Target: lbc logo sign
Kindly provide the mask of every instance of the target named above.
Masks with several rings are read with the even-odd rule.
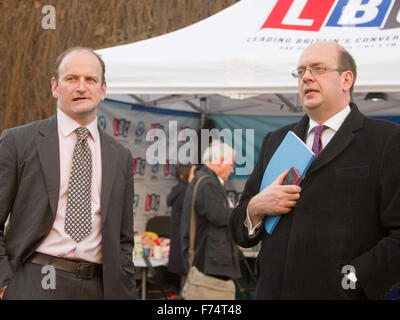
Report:
[[[278,0],[276,4],[261,29],[267,28],[286,29],[310,31],[319,31],[325,22],[325,27],[381,27],[384,22],[383,29],[396,28],[400,27],[400,2],[391,0],[299,0]],[[388,18],[385,21],[387,14]]]

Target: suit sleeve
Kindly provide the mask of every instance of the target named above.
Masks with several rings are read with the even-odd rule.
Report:
[[[356,258],[349,263],[355,267],[357,279],[368,298],[375,299],[382,299],[393,289],[400,286],[400,127],[396,127],[393,133],[388,137],[387,142],[382,155],[378,189],[380,194],[380,204],[378,204],[380,212],[380,221],[386,232],[386,236],[379,241],[371,250]]]
[[[7,130],[3,132],[0,138],[0,288],[5,287],[10,281],[14,273],[10,265],[5,244],[5,224],[13,205],[17,188],[17,153],[15,147],[15,143],[13,140],[12,134]]]
[[[133,248],[134,244],[133,239],[133,197],[134,193],[133,176],[133,161],[130,152],[128,151],[127,169],[126,184],[123,211],[122,219],[121,223],[120,240],[120,245],[122,253],[123,259],[123,263],[122,268],[126,271],[132,273],[134,272],[134,267],[132,257]]]
[[[263,227],[256,229],[255,233],[251,238],[248,234],[248,230],[244,224],[246,217],[248,204],[252,197],[259,193],[259,190],[264,172],[264,159],[270,134],[269,132],[265,137],[258,155],[258,160],[253,170],[246,183],[239,203],[235,209],[234,209],[230,219],[230,228],[235,242],[242,247],[251,247],[257,245],[265,232]],[[260,224],[263,226],[264,223]]]

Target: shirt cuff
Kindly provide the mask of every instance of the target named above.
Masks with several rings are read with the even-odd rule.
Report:
[[[248,233],[249,237],[253,237],[255,234],[256,229],[260,227],[262,223],[262,221],[257,224],[257,225],[253,227],[249,216],[248,209],[247,207],[246,210],[246,218],[244,222],[245,227],[248,229]]]

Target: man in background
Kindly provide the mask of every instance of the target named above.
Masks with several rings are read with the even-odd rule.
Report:
[[[193,265],[201,272],[224,280],[233,279],[241,277],[238,250],[234,244],[229,229],[229,221],[232,211],[232,207],[228,199],[225,194],[223,186],[233,172],[234,162],[234,149],[218,140],[214,140],[203,154],[202,161],[204,165],[199,170],[195,171],[195,177],[190,184],[186,192],[183,206],[181,232],[183,253],[186,273],[189,271],[189,250],[190,228],[191,211],[194,187],[197,182],[201,177],[205,176],[199,184],[197,190],[194,200],[195,221],[196,225],[195,236],[195,251]]]
[[[132,257],[133,243],[133,167],[131,153],[98,128],[96,112],[100,101],[104,100],[106,89],[104,61],[91,49],[78,47],[70,49],[60,55],[56,62],[55,73],[51,81],[52,94],[57,101],[57,113],[50,118],[4,131],[0,139],[0,299],[134,299],[136,294]],[[55,283],[43,287],[43,266],[50,266],[55,272]],[[5,232],[5,223],[8,217],[9,223]]]
[[[260,149],[258,161],[246,184],[239,204],[233,212],[230,224],[235,242],[244,247],[250,247],[262,242],[257,261],[259,273],[256,299],[382,299],[396,286],[400,285],[400,127],[392,123],[366,118],[351,101],[353,88],[356,77],[356,65],[353,58],[345,49],[334,43],[322,42],[308,46],[302,53],[297,68],[291,75],[298,79],[299,95],[306,115],[298,122],[267,134]],[[282,185],[286,172],[282,173],[272,184],[260,192],[259,188],[266,168],[272,156],[289,130],[298,135],[317,155],[300,186]],[[274,215],[283,215],[272,234],[267,234],[264,227],[265,218]]]

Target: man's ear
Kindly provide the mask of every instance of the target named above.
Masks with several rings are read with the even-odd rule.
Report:
[[[342,83],[343,91],[349,91],[354,81],[354,76],[352,72],[350,71],[344,71],[342,74]]]
[[[217,165],[218,165],[218,170],[219,170],[218,174],[219,173],[223,170],[224,166],[224,159],[223,157],[221,158],[220,159]]]
[[[101,100],[103,101],[105,98],[107,85],[105,81],[102,85]]]
[[[55,99],[58,99],[58,94],[57,90],[58,86],[57,80],[53,77],[51,80],[51,84],[52,94]]]

